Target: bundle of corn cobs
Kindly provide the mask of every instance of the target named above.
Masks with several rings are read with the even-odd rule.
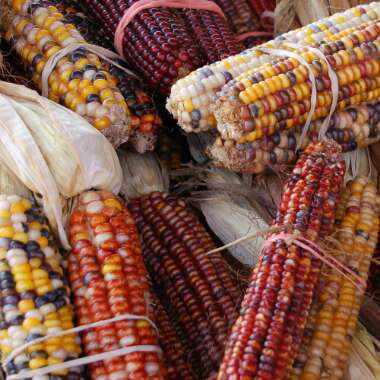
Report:
[[[334,112],[328,123],[325,136],[336,140],[346,152],[379,140],[379,105],[377,101],[379,94],[379,55],[378,46],[380,6],[377,2],[354,8],[281,36],[272,41],[229,58],[197,70],[174,85],[167,103],[167,108],[186,132],[202,133],[208,142],[207,152],[216,164],[238,171],[261,172],[267,167],[294,163],[296,148],[303,148],[311,141],[315,142],[321,133],[323,119],[329,115],[333,99],[333,81],[337,82],[338,88],[336,92],[337,104]],[[315,107],[312,98],[313,86],[315,86]],[[310,126],[304,127],[310,116]]]

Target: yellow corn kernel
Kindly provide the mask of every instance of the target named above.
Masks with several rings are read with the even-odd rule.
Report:
[[[239,96],[240,100],[245,104],[250,104],[251,102],[250,96],[249,95],[246,90],[241,92],[240,91]]]
[[[22,324],[23,329],[27,330],[25,331],[30,331],[31,329],[40,325],[41,323],[38,319],[34,318],[25,318]]]
[[[93,122],[94,127],[100,130],[110,127],[111,123],[110,119],[106,116],[101,118],[96,119],[94,123]]]
[[[18,309],[19,309],[21,313],[25,314],[26,312],[34,309],[35,307],[34,301],[30,299],[26,299],[19,301],[18,305]]]
[[[120,202],[117,199],[113,198],[109,198],[104,201],[104,205],[107,207],[116,208],[120,210],[122,210],[122,206]]]
[[[40,236],[37,240],[37,241],[41,248],[44,248],[48,246],[48,239],[46,237],[42,236]]]
[[[30,369],[35,369],[43,367],[47,365],[48,363],[47,359],[39,357],[39,358],[30,359],[29,364]]]
[[[5,227],[0,227],[0,237],[3,238],[12,238],[14,233],[14,230],[12,226],[3,226]]]
[[[0,218],[5,219],[9,219],[11,215],[10,211],[6,209],[0,209]]]
[[[13,240],[16,240],[21,242],[25,244],[28,242],[29,238],[27,233],[21,232],[16,232],[13,237]]]

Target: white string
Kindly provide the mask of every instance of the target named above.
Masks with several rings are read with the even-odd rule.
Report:
[[[311,90],[310,107],[307,119],[303,127],[301,135],[298,143],[296,149],[297,150],[302,147],[304,141],[308,133],[317,105],[317,99],[316,78],[313,72],[312,67],[300,54],[291,51],[275,48],[268,48],[256,47],[256,49],[268,54],[277,56],[294,58],[304,65],[308,71],[311,84]],[[332,99],[328,116],[324,120],[320,128],[318,139],[322,140],[327,132],[331,118],[336,108],[338,101],[339,84],[337,76],[334,70],[333,70],[326,57],[321,51],[315,48],[297,43],[277,42],[275,46],[279,46],[282,48],[286,48],[286,46],[296,49],[306,49],[311,51],[326,63],[331,86]]]
[[[42,96],[48,97],[49,90],[48,85],[48,81],[49,77],[53,71],[57,64],[62,58],[71,53],[79,48],[83,47],[88,51],[93,53],[97,55],[114,66],[125,72],[130,75],[140,80],[140,78],[134,73],[128,69],[124,67],[115,61],[117,59],[123,59],[122,57],[115,53],[109,50],[99,46],[82,42],[84,43],[73,43],[58,51],[50,57],[44,67],[41,75],[42,87]]]
[[[275,13],[271,11],[267,10],[263,12],[260,17],[261,19],[266,18],[270,18],[274,19],[275,17]]]
[[[309,75],[309,79],[311,83],[311,91],[310,108],[307,119],[303,128],[302,134],[300,139],[297,145],[296,150],[298,150],[301,146],[301,144],[306,136],[314,114],[315,112],[317,97],[316,81],[315,76],[311,68],[311,65],[301,56],[297,53],[282,49],[272,48],[268,48],[256,47],[256,49],[270,55],[273,55],[283,57],[290,57],[295,59],[305,66],[308,71]]]
[[[315,48],[297,43],[285,43],[288,45],[295,48],[304,48],[311,51],[315,54],[326,63],[327,67],[327,73],[328,73],[331,85],[332,102],[331,102],[329,114],[324,120],[320,128],[319,133],[319,140],[322,140],[324,138],[330,123],[331,117],[335,110],[338,102],[338,98],[339,86],[338,78],[334,70],[333,70],[326,57],[321,51]]]
[[[7,376],[7,380],[15,380],[29,378],[34,376],[38,376],[60,370],[79,366],[124,355],[133,352],[161,352],[160,347],[152,345],[139,345],[135,346],[130,346],[107,352],[93,355],[78,359],[75,359],[62,363],[44,367],[34,370],[23,372],[19,374]],[[158,329],[152,320],[145,316],[140,316],[127,313],[113,318],[79,326],[74,328],[53,333],[40,338],[35,339],[21,346],[16,348],[8,355],[4,358],[2,366],[5,372],[7,364],[18,355],[24,351],[29,347],[53,338],[59,337],[80,332],[112,323],[124,320],[146,320],[156,331],[158,334]]]
[[[40,376],[54,372],[75,367],[79,367],[84,365],[93,363],[99,361],[107,360],[116,357],[126,355],[130,353],[139,352],[151,352],[162,353],[160,347],[151,345],[140,345],[136,346],[130,346],[115,350],[98,354],[91,355],[83,358],[75,359],[69,361],[32,370],[23,372],[19,374],[11,375],[7,375],[6,380],[19,380],[29,378],[36,376]]]

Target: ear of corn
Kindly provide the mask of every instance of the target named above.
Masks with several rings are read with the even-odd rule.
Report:
[[[234,325],[228,341],[218,378],[220,380],[247,379],[285,379],[289,376],[292,364],[298,348],[311,304],[314,288],[317,282],[321,264],[319,260],[303,249],[291,243],[287,244],[282,240],[273,240],[263,251],[254,271],[240,310],[240,316]],[[309,146],[298,161],[285,187],[274,226],[285,226],[292,225],[295,232],[299,232],[313,242],[325,237],[331,232],[334,220],[335,207],[344,175],[344,163],[337,144],[331,141],[325,141],[318,144]]]
[[[247,72],[223,88],[213,106],[218,125],[222,126],[219,130],[223,138],[236,140],[241,143],[251,142],[279,131],[301,125],[306,122],[311,106],[310,96],[311,92],[311,84],[308,80],[308,72],[306,66],[302,65],[294,58],[286,58],[264,65],[254,72]],[[361,27],[348,36],[331,43],[317,45],[318,49],[325,55],[331,67],[336,73],[339,85],[338,102],[337,109],[343,109],[367,101],[375,100],[378,95],[380,81],[379,72],[380,68],[378,61],[380,45],[377,40],[380,30],[380,25],[377,21]],[[317,102],[313,120],[319,119],[328,115],[332,101],[331,86],[326,63],[313,53],[303,48],[296,51],[313,67],[316,78],[317,94]]]
[[[99,57],[81,47],[60,60],[48,78],[49,98],[67,107],[85,117],[93,126],[99,130],[117,146],[127,141],[129,137],[129,111],[121,93],[116,87],[115,81],[110,73],[106,71]],[[33,2],[29,0],[15,2],[8,0],[3,3],[1,8],[2,20],[1,28],[3,36],[21,58],[26,68],[27,73],[38,89],[42,90],[42,72],[49,58],[65,47],[73,43],[82,43],[86,42],[72,24],[68,24],[56,7],[49,5],[42,1]]]
[[[350,280],[329,267],[323,269],[312,310],[305,329],[303,342],[293,368],[292,379],[312,380],[325,379],[336,380],[343,379],[358,319],[359,311],[364,296]],[[379,230],[379,212],[380,198],[377,192],[375,184],[365,177],[358,177],[349,184],[343,191],[340,202],[337,206],[334,237],[338,242],[334,256],[348,268],[366,282],[368,275],[370,262],[375,249]]]
[[[39,210],[27,200],[15,195],[0,195],[0,283],[1,302],[0,313],[0,349],[4,358],[15,349],[38,338],[64,330],[73,328],[73,315],[69,297],[69,289],[64,280],[61,263],[62,259],[56,247],[46,219]],[[78,357],[80,350],[80,344],[77,335],[71,334],[57,338],[52,338],[29,347],[10,361],[6,368],[7,375],[14,375],[24,371],[36,369],[49,365],[58,364]],[[53,372],[42,379],[80,379],[79,368],[73,368]]]
[[[193,355],[197,355],[197,359],[203,378],[207,377],[213,371],[218,369],[230,327],[237,317],[236,307],[239,301],[239,291],[227,267],[219,253],[208,255],[204,254],[215,247],[209,235],[194,215],[186,206],[183,201],[163,193],[154,192],[149,195],[138,198],[129,205],[142,237],[144,258],[154,286],[161,290],[170,307],[174,309],[178,317],[178,324],[188,342]]]
[[[249,0],[218,0],[217,2],[225,14],[230,25],[235,34],[238,36],[248,32],[254,32],[263,31],[264,27],[261,21],[260,16],[261,13],[256,13],[256,9],[252,7]],[[269,38],[257,37],[249,37],[241,42],[247,47],[251,47],[257,45],[261,42],[265,42]]]
[[[297,157],[295,153],[297,145],[303,150],[310,142],[316,143],[319,139],[319,133],[323,120],[315,120],[311,125],[300,146],[303,124],[288,130],[276,132],[272,135],[250,142],[239,144],[230,139],[225,140],[219,135],[207,148],[208,155],[212,157],[215,163],[233,170],[259,173],[270,167],[279,168],[283,165],[289,165],[294,163]],[[343,152],[352,151],[359,147],[366,147],[380,139],[380,104],[377,100],[354,106],[334,113],[331,119],[325,137],[333,139],[341,146]]]
[[[159,130],[162,126],[162,121],[159,115],[149,90],[147,86],[137,77],[122,70],[118,67],[108,63],[103,63],[104,69],[110,73],[116,81],[117,87],[122,94],[127,104],[131,114],[131,133],[130,144],[140,153],[154,149],[156,144]],[[99,30],[99,24],[95,23],[86,15],[72,6],[77,5],[70,2],[66,2],[57,5],[58,9],[65,15],[65,19],[76,27],[89,43],[100,45],[110,50],[113,50],[113,44],[106,36],[104,30]],[[123,60],[117,60],[117,65],[128,68]]]
[[[141,11],[135,16],[126,29],[123,44],[124,57],[134,66],[153,87],[158,88],[165,94],[169,92],[172,84],[180,78],[206,63],[224,58],[237,53],[240,49],[225,21],[221,16],[210,11],[186,9],[175,9],[160,7]],[[108,36],[113,37],[118,24],[126,9],[135,3],[135,0],[124,0],[113,3],[85,0],[88,10],[97,19],[105,23]]]
[[[138,236],[134,221],[124,205],[110,193],[98,192],[88,192],[81,195],[78,206],[74,211],[70,220],[69,233],[72,251],[69,257],[69,268],[70,280],[74,293],[75,310],[79,325],[105,320],[127,313],[140,316],[150,316],[147,303],[149,298],[149,289]],[[145,320],[123,320],[83,333],[84,354],[89,355],[113,350],[128,346],[143,345],[159,345],[154,327]],[[165,372],[161,360],[161,355],[156,352],[135,352],[101,362],[94,363],[89,366],[92,379],[125,379],[132,380],[143,379],[159,380],[164,379]]]
[[[259,67],[265,63],[273,61],[275,57],[269,57],[251,49],[229,58],[201,68],[176,82],[172,87],[170,96],[167,102],[167,107],[180,126],[187,132],[200,132],[217,127],[214,113],[210,110],[210,105],[216,94],[223,86],[245,72]],[[377,1],[367,5],[363,5],[329,17],[297,30],[292,31],[283,36],[278,37],[275,41],[284,40],[303,44],[318,43],[322,41],[327,41],[337,33],[353,27],[357,27],[370,20],[377,20],[380,15],[380,6]],[[268,42],[264,47],[272,47],[272,43]]]

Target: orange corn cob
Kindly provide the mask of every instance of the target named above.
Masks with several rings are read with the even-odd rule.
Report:
[[[138,236],[134,221],[124,205],[112,194],[104,192],[86,192],[80,196],[79,204],[70,218],[69,231],[72,252],[69,258],[69,267],[70,279],[73,290],[77,318],[80,325],[106,320],[126,313],[142,316],[149,316],[147,301],[149,297],[149,289]],[[123,320],[83,333],[84,352],[88,355],[119,349],[126,346],[145,345],[159,345],[154,327],[145,320]],[[163,380],[165,373],[161,360],[161,355],[156,352],[137,352],[89,365],[92,379],[129,380]]]

